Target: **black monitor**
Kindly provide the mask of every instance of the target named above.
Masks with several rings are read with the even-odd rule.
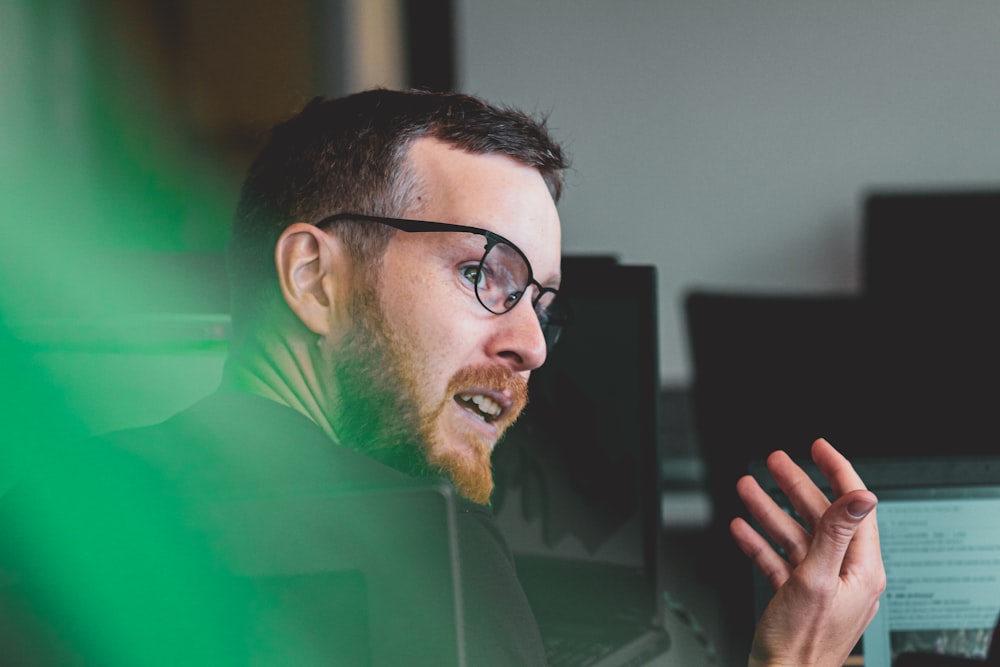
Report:
[[[573,319],[543,366],[530,375],[529,403],[520,420],[497,447],[494,458],[497,487],[493,500],[497,519],[514,552],[529,576],[532,559],[561,558],[593,563],[614,563],[633,573],[636,585],[657,615],[661,588],[661,508],[659,414],[660,387],[658,357],[656,274],[653,266],[618,264],[612,257],[564,257],[561,295],[569,301]]]
[[[862,230],[862,265],[864,290],[867,295],[884,300],[913,301],[934,306],[972,302],[994,295],[1000,287],[1000,265],[997,261],[995,239],[1000,228],[1000,187],[995,188],[931,189],[874,189],[864,194]]]

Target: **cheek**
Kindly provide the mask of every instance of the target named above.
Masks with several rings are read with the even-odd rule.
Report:
[[[437,255],[423,253],[411,246],[391,247],[385,259],[379,287],[382,310],[397,342],[401,345],[408,359],[414,383],[427,401],[440,400],[452,376],[465,367],[483,365],[487,360],[484,350],[490,331],[489,315],[478,302],[474,294],[457,284],[451,268],[442,266]]]
[[[434,390],[443,391],[452,377],[457,371],[473,362],[475,338],[474,327],[469,327],[466,314],[450,309],[437,312],[428,317],[423,317],[419,325],[419,334],[412,341],[412,349],[419,356],[413,361],[423,368],[424,379],[433,384]]]
[[[410,282],[393,291],[394,298],[383,299],[383,311],[396,338],[406,352],[416,385],[429,393],[438,394],[442,392],[455,372],[472,362],[477,330],[474,314],[469,312],[468,299],[451,285],[442,285],[425,277]]]

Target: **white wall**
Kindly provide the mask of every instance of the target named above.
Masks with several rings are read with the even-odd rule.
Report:
[[[661,375],[666,384],[685,384],[690,378],[681,305],[683,291],[694,286],[783,291],[853,291],[859,288],[858,232],[861,195],[870,186],[996,186],[1000,181],[1000,7],[996,0],[845,0],[840,2],[769,0],[456,0],[460,89],[549,115],[551,127],[568,148],[575,166],[562,206],[565,252],[617,252],[623,261],[656,264],[660,278]]]

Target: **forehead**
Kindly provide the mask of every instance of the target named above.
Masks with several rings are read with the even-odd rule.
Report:
[[[481,155],[465,152],[435,139],[421,138],[412,143],[408,157],[417,179],[417,198],[405,215],[436,221],[475,226],[491,230],[513,242],[528,256],[537,280],[543,284],[558,284],[561,249],[561,230],[556,206],[540,173],[532,167],[524,165],[502,154]]]

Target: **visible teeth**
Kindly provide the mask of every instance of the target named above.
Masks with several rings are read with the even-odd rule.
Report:
[[[459,396],[463,401],[475,404],[481,413],[494,418],[498,417],[502,411],[501,406],[492,399],[486,396],[480,395],[463,394]]]
[[[485,396],[473,396],[472,401],[479,407],[481,411],[494,417],[499,416],[501,408],[497,403],[490,398]]]

